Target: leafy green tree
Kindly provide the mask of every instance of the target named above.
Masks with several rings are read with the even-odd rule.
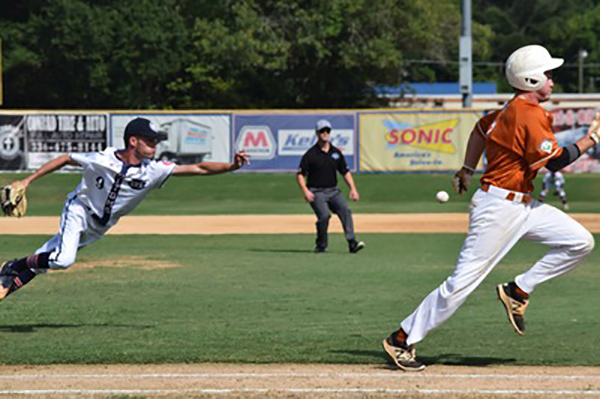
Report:
[[[489,59],[498,62],[504,62],[513,51],[522,46],[530,44],[541,44],[548,48],[553,56],[565,58],[565,66],[555,71],[555,91],[577,92],[577,66],[579,49],[586,49],[590,55],[585,62],[596,63],[600,60],[600,50],[598,40],[600,13],[599,2],[595,0],[566,1],[562,0],[473,0],[473,18],[480,24],[489,28],[495,34],[490,38],[493,51]],[[496,74],[502,91],[511,91],[510,87],[500,74]],[[495,77],[492,70],[488,70],[491,78]]]
[[[195,59],[187,70],[188,76],[174,81],[170,86],[174,93],[173,99],[182,99],[180,106],[247,107],[307,107],[318,108],[370,106],[378,104],[373,88],[379,84],[394,85],[403,81],[409,72],[403,59],[430,57],[446,59],[457,45],[459,14],[454,2],[443,0],[383,0],[375,2],[363,0],[324,0],[308,2],[289,0],[230,0],[222,3],[221,9],[208,17],[198,16],[194,30]],[[419,79],[418,69],[414,68],[410,79]]]
[[[460,2],[456,0],[229,0],[20,0],[0,0],[0,37],[3,43],[4,89],[5,107],[24,108],[320,108],[367,107],[381,105],[373,88],[379,86],[394,86],[404,82],[438,82],[458,80],[458,41],[460,25]],[[473,0],[473,38],[474,80],[497,80],[501,91],[510,90],[503,76],[503,62],[510,53],[522,45],[536,43],[546,45],[554,55],[566,58],[565,66],[556,71],[557,91],[576,92],[578,80],[578,53],[583,48],[590,54],[585,60],[586,90],[593,91],[600,61],[600,0]]]
[[[167,83],[181,72],[189,49],[189,37],[184,20],[179,13],[176,0],[142,0],[131,2],[106,1],[94,2],[78,0],[31,1],[36,5],[26,12],[18,7],[11,8],[13,20],[1,19],[0,24],[5,50],[5,105],[11,107],[68,108],[142,108],[163,106],[167,90]]]

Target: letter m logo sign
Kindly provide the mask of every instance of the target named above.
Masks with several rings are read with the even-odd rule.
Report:
[[[243,126],[241,129],[236,141],[236,145],[237,151],[244,150],[253,159],[273,159],[275,155],[276,143],[269,127],[267,126]]]

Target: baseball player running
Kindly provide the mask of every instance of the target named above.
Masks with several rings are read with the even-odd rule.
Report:
[[[538,284],[572,270],[585,259],[595,246],[593,236],[581,225],[559,209],[532,200],[533,181],[539,169],[545,166],[553,172],[562,169],[600,141],[598,135],[598,121],[594,122],[586,135],[574,144],[559,148],[551,129],[553,117],[539,105],[550,98],[553,82],[550,71],[562,65],[563,59],[553,58],[543,46],[531,45],[516,50],[506,61],[506,77],[515,90],[515,96],[501,111],[488,114],[477,123],[468,142],[464,165],[455,178],[455,187],[460,194],[465,191],[484,148],[488,163],[481,181],[481,186],[472,198],[470,209],[469,231],[459,255],[454,273],[423,300],[416,310],[401,322],[400,328],[383,341],[384,348],[401,370],[421,371],[426,367],[416,359],[414,344],[422,341],[429,332],[451,317],[472,292],[516,243],[522,238],[549,246],[548,252],[527,271],[510,282],[496,286],[498,296],[515,331],[521,335],[525,332],[524,315],[530,296]]]
[[[552,187],[554,190],[554,194],[558,196],[562,204],[563,210],[568,211],[569,209],[566,192],[564,189],[565,179],[561,172],[548,170],[543,179],[542,185],[542,189],[539,195],[538,201],[543,203],[548,192]]]
[[[34,181],[67,165],[79,165],[83,167],[83,177],[76,189],[68,195],[61,217],[60,231],[33,254],[20,259],[4,263],[0,271],[0,301],[4,298],[28,283],[40,273],[49,270],[63,270],[74,264],[78,250],[98,240],[125,215],[132,211],[152,190],[161,188],[170,176],[209,175],[234,171],[250,162],[244,152],[236,152],[233,163],[203,162],[191,165],[177,165],[173,163],[153,160],[158,142],[167,138],[166,134],[158,131],[155,125],[145,118],[136,118],[128,123],[124,132],[125,149],[108,148],[99,153],[73,153],[61,156],[47,163],[35,172],[19,182],[27,186]]]

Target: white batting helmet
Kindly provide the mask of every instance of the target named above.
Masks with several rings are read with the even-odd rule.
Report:
[[[562,58],[553,58],[550,54],[547,49],[539,45],[528,45],[517,50],[510,55],[506,62],[506,76],[509,82],[514,88],[531,92],[539,90],[546,84],[547,79],[545,72],[560,67],[564,61]]]

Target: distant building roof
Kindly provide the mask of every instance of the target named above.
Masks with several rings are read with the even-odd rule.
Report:
[[[439,95],[460,94],[459,82],[445,82],[443,83],[406,83],[399,86],[377,86],[375,90],[378,96],[383,96],[420,95]],[[473,82],[473,94],[493,94],[497,93],[497,86],[496,82]]]

